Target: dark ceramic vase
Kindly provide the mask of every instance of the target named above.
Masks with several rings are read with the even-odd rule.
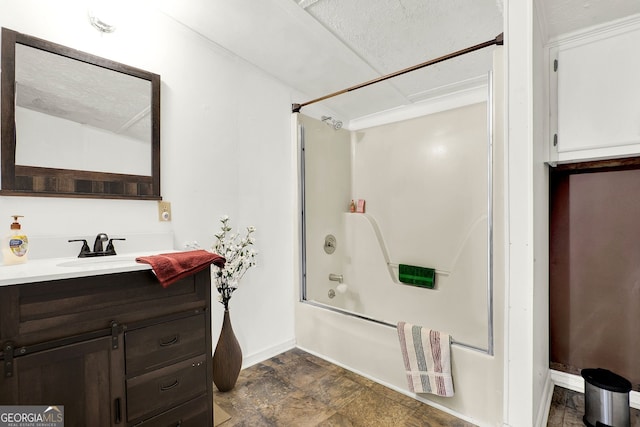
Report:
[[[241,369],[242,361],[242,351],[231,325],[229,311],[225,309],[221,333],[212,359],[213,369],[213,381],[219,391],[224,392],[229,391],[234,388]]]

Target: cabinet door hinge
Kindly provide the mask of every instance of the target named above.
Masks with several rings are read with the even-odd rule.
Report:
[[[557,72],[558,68],[558,59],[555,59],[554,61],[553,68],[554,72]]]
[[[111,326],[111,337],[112,349],[114,350],[119,348],[119,336],[123,331],[124,330],[123,326],[119,324],[115,321],[112,321]]]
[[[14,346],[12,342],[8,342],[3,345],[4,365],[4,374],[5,378],[11,378],[13,375],[13,366],[14,350]]]
[[[554,133],[553,140],[553,146],[556,147],[557,147],[558,143],[558,137],[557,132],[555,135]]]

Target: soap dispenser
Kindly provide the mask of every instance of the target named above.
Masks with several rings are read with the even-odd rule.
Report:
[[[14,220],[10,227],[10,232],[3,240],[2,245],[3,263],[6,265],[10,265],[24,263],[27,261],[28,239],[24,232],[21,230],[21,226],[17,219],[23,217],[20,215],[12,215]]]

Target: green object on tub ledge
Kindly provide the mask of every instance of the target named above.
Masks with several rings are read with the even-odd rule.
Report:
[[[399,264],[399,278],[400,282],[430,289],[433,289],[435,285],[435,269],[409,265]]]

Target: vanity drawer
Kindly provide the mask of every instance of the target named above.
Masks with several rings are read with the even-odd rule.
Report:
[[[127,412],[129,423],[145,416],[152,416],[160,413],[163,409],[183,403],[205,393],[207,389],[207,379],[206,356],[203,354],[197,357],[174,364],[130,379],[126,381],[127,395]]]
[[[0,287],[0,313],[6,314],[0,325],[0,341],[13,341],[19,346],[27,346],[53,340],[61,339],[90,332],[101,331],[110,334],[111,322],[116,321],[122,325],[129,325],[149,319],[189,312],[202,312],[208,306],[210,299],[210,274],[208,270],[187,277],[167,288],[161,286],[150,270],[109,274]]]
[[[201,314],[125,332],[126,360],[126,371],[129,376],[134,373],[152,370],[191,357],[201,354],[206,353],[206,343],[203,339],[206,335],[206,315]]]
[[[203,395],[168,411],[137,424],[134,427],[165,427],[169,426],[192,427],[204,427],[211,426],[213,422],[213,418],[210,411],[208,395]]]

